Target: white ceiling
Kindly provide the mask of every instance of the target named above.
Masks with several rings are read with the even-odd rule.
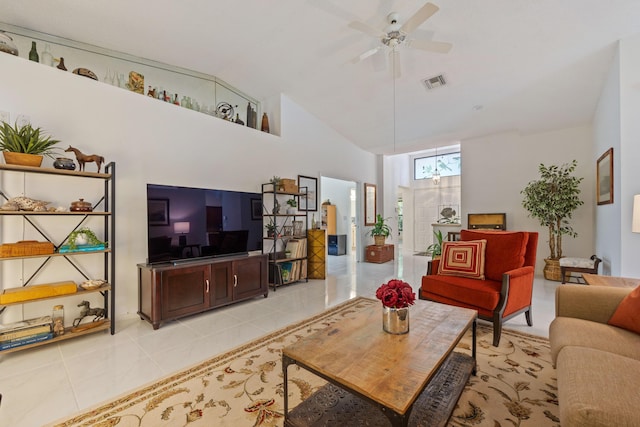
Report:
[[[640,33],[640,0],[431,0],[441,8],[412,35],[454,44],[449,54],[438,54],[405,47],[400,51],[402,75],[395,83],[395,115],[394,110],[394,83],[389,68],[381,69],[382,53],[355,64],[350,60],[377,45],[373,38],[347,26],[356,19],[383,30],[389,11],[400,13],[400,24],[425,4],[425,0],[159,0],[153,1],[131,0],[0,0],[0,21],[215,75],[260,100],[283,93],[363,149],[376,153],[406,152],[447,144],[458,140],[507,130],[529,132],[581,124],[591,121],[606,72],[611,64],[617,40]],[[420,80],[443,73],[449,84],[428,92]]]

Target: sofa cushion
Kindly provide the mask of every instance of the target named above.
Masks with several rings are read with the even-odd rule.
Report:
[[[640,361],[597,349],[570,346],[562,349],[557,359],[557,375],[560,422],[563,427],[616,426],[640,426],[640,412],[638,408],[637,388],[640,383]]]
[[[523,266],[525,261],[525,256],[529,234],[525,232],[486,231],[465,230],[461,230],[461,240],[464,241],[485,239],[487,241],[485,253],[485,275],[486,279],[498,281],[502,281],[502,274],[506,272]]]
[[[640,336],[632,332],[602,323],[568,317],[556,317],[549,326],[549,336],[551,347],[552,362],[555,364],[559,354],[563,348],[570,346],[576,346],[593,348],[614,353],[640,361]]]
[[[638,286],[621,301],[616,310],[608,322],[608,324],[629,330],[638,334],[640,334],[640,286]]]
[[[441,260],[440,259],[438,274],[466,277],[483,280],[485,279],[484,270],[485,272],[485,256],[486,240],[479,240],[477,241],[469,241],[443,242]]]
[[[450,301],[456,301],[471,306],[484,308],[491,311],[496,307],[500,299],[501,282],[485,280],[472,279],[464,277],[433,275],[429,275],[422,278],[422,286],[423,296],[432,295],[438,295],[445,298]]]

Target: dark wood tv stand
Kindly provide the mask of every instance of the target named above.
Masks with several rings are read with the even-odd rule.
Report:
[[[255,297],[262,294],[266,298],[268,294],[268,254],[259,254],[203,259],[162,264],[138,264],[139,297],[138,313],[142,319],[150,322],[157,330],[162,322],[187,316]]]

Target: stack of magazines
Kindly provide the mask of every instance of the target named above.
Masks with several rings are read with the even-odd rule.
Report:
[[[44,316],[42,317],[34,318],[8,324],[0,324],[0,351],[35,343],[50,339],[53,337],[51,326],[52,321],[51,316]]]

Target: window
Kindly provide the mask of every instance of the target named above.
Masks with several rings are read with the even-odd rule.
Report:
[[[437,166],[438,171],[442,177],[461,175],[460,152],[453,152],[455,153],[450,153],[425,157],[420,157],[414,158],[414,180],[430,179],[435,171]]]

